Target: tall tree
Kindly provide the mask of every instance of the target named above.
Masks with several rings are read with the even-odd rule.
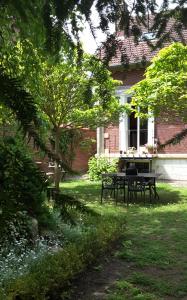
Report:
[[[94,57],[85,56],[80,65],[77,66],[76,59],[67,60],[58,64],[52,66],[47,64],[43,65],[43,71],[39,88],[40,92],[40,99],[39,106],[41,110],[47,117],[51,127],[55,143],[55,152],[58,156],[60,152],[60,138],[62,128],[73,127],[73,128],[88,127],[96,128],[97,127],[116,120],[122,108],[118,103],[117,99],[114,95],[115,89],[117,82],[112,79],[109,73],[99,60]],[[55,180],[56,188],[59,189],[59,170],[56,164],[55,173]]]
[[[100,61],[95,56],[84,55],[80,63],[77,65],[77,51],[74,51],[74,55],[70,58],[61,54],[62,60],[55,64],[50,60],[46,60],[37,49],[34,48],[31,43],[25,40],[23,43],[19,42],[7,52],[6,59],[2,58],[2,64],[6,69],[9,74],[15,75],[22,80],[24,86],[34,97],[37,110],[43,120],[49,124],[48,128],[53,136],[55,141],[55,151],[56,157],[60,157],[59,145],[62,128],[73,127],[73,128],[88,127],[96,128],[96,127],[110,123],[116,120],[123,108],[119,105],[118,100],[115,96],[115,87],[119,83],[111,78],[110,73]],[[56,186],[58,189],[59,181],[59,171],[56,164]]]

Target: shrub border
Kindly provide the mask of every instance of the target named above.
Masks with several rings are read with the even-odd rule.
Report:
[[[47,294],[51,295],[53,290],[61,290],[67,286],[69,282],[73,279],[80,273],[90,264],[102,253],[107,250],[112,242],[118,239],[124,233],[125,217],[125,213],[124,216],[119,216],[114,218],[111,214],[111,219],[103,222],[101,226],[97,224],[96,230],[91,232],[87,233],[86,237],[82,238],[79,243],[72,243],[56,253],[49,254],[44,258],[33,266],[28,274],[19,278],[9,285],[6,290],[7,300],[14,300],[19,296],[19,300],[26,300],[30,299],[43,300],[48,299]]]

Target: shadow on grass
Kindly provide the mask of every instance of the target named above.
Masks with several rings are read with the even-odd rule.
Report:
[[[158,296],[164,297],[165,296],[172,296],[178,299],[187,296],[187,287],[186,283],[187,277],[187,262],[186,258],[187,248],[187,237],[186,233],[187,229],[187,206],[185,202],[180,204],[173,204],[166,206],[150,208],[139,208],[135,206],[131,206],[127,214],[127,230],[123,246],[118,254],[119,257],[134,264],[134,270],[140,272],[143,276],[145,275],[155,283],[155,287],[150,287],[149,292],[155,291],[155,289],[151,289],[156,287]],[[158,279],[166,284],[165,288],[159,285]],[[141,282],[133,282],[139,284]]]
[[[71,195],[79,200],[86,202],[90,202],[92,203],[97,202],[97,204],[100,200],[101,187],[101,183],[99,182],[91,182],[87,180],[72,180],[70,181],[66,181],[62,183],[61,184],[61,189],[63,192]]]
[[[61,187],[62,191],[69,194],[82,201],[87,202],[96,203],[94,202],[100,203],[101,195],[101,182],[91,182],[87,180],[72,180],[61,183]],[[187,188],[174,187],[167,183],[157,183],[157,191],[159,195],[159,199],[153,199],[150,202],[149,195],[149,191],[146,192],[145,203],[146,206],[156,206],[172,204],[183,202],[187,200]],[[144,205],[143,199],[139,194],[137,199],[130,199],[129,204]],[[108,191],[103,199],[103,203],[115,203],[114,199]],[[125,205],[123,198],[123,193],[121,194],[119,193],[117,201],[118,205]]]
[[[157,186],[157,191],[159,195],[159,200],[155,200],[154,199],[153,204],[157,205],[161,205],[176,204],[182,202],[186,202],[187,198],[187,188],[173,187],[168,183],[158,183]]]
[[[187,293],[187,287],[186,283],[187,277],[187,262],[186,258],[187,248],[187,201],[182,201],[179,203],[165,205],[151,206],[150,208],[131,205],[127,213],[127,221],[126,234],[124,237],[123,245],[117,255],[126,262],[130,262],[133,266],[132,272],[137,272],[141,275],[143,282],[140,282],[136,277],[136,281],[131,281],[132,277],[132,273],[131,271],[128,280],[140,286],[144,289],[146,283],[144,278],[145,276],[155,284],[145,287],[150,292],[156,292],[157,296],[156,299],[166,299],[165,296],[175,297],[171,299],[186,299]]]

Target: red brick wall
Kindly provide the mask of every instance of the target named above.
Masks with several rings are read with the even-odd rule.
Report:
[[[96,154],[96,143],[92,145],[91,149],[84,149],[84,150],[78,145],[79,146],[75,149],[76,153],[75,159],[74,159],[72,167],[73,171],[84,172],[88,170],[88,162],[89,158],[95,154]],[[87,129],[84,129],[82,130],[83,134],[83,140],[86,139],[95,139],[96,141],[96,131],[91,130]]]
[[[119,152],[119,126],[117,125],[115,126],[110,126],[107,128],[105,128],[105,133],[109,135],[108,136],[107,138],[104,138],[104,147],[105,149],[109,149],[109,153],[112,153]]]
[[[187,125],[178,123],[179,124],[175,124],[159,123],[157,121],[155,128],[155,136],[162,145],[164,143],[178,133],[182,131],[183,129],[187,128]],[[187,137],[183,139],[179,144],[167,146],[161,151],[158,152],[168,154],[171,153],[187,153]]]
[[[95,154],[96,154],[96,143],[92,144],[92,147],[88,149],[83,149],[81,148],[78,142],[76,149],[75,150],[75,157],[72,164],[72,170],[78,172],[86,172],[88,169],[88,162],[89,158]],[[91,130],[87,129],[82,129],[82,132],[83,136],[82,141],[84,141],[86,139],[92,139],[96,140],[96,131]],[[41,169],[45,171],[46,172],[53,172],[53,168],[48,168],[49,160],[47,156],[42,160],[42,164]]]

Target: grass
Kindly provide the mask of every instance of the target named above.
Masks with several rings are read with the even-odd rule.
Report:
[[[127,222],[122,247],[116,254],[123,262],[132,266],[127,272],[121,280],[117,280],[108,294],[108,300],[137,299],[153,299],[165,299],[170,296],[173,299],[181,299],[187,296],[187,222],[187,188],[172,187],[169,183],[158,183],[158,192],[160,196],[160,200],[155,203],[149,204],[148,198],[146,207],[142,203],[130,204],[128,211],[122,203],[116,207],[126,213]],[[64,192],[72,194],[83,201],[102,212],[108,208],[114,206],[111,201],[106,201],[103,206],[99,205],[100,193],[100,183],[89,182],[85,181],[64,182],[63,185]]]
[[[107,300],[157,300],[159,299],[154,296],[156,295],[146,292],[142,292],[141,289],[138,288],[134,285],[125,280],[118,280],[120,281],[116,281],[115,287],[112,293],[108,296]]]

